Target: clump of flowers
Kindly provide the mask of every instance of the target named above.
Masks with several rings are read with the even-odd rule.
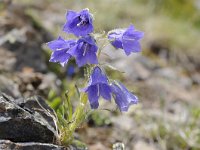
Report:
[[[87,102],[89,102],[91,109],[97,109],[99,106],[99,98],[101,97],[107,101],[111,101],[113,97],[116,104],[120,111],[128,111],[129,107],[134,104],[138,104],[138,97],[132,93],[121,83],[113,79],[108,78],[104,71],[104,67],[99,63],[98,58],[101,52],[100,48],[97,44],[95,37],[93,23],[93,16],[87,8],[79,12],[72,11],[68,11],[66,17],[67,20],[63,27],[63,31],[69,34],[74,34],[76,37],[76,39],[64,39],[61,37],[53,41],[47,43],[48,46],[52,51],[50,62],[54,62],[59,63],[64,67],[68,62],[72,58],[74,58],[78,67],[85,67],[90,74],[90,75],[85,77],[87,86],[86,86],[81,89],[80,100],[80,105],[76,109],[73,116],[73,120],[69,123],[66,131],[64,131],[68,138],[65,138],[63,142],[68,143],[72,141],[73,137],[73,133],[80,124],[83,117]],[[107,40],[117,49],[123,49],[127,56],[132,53],[136,53],[141,51],[140,41],[143,37],[143,32],[136,30],[132,24],[126,29],[116,29],[108,32],[107,36]]]

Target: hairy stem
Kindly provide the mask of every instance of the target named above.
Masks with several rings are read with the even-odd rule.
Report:
[[[76,110],[74,114],[74,120],[70,125],[69,130],[72,132],[74,132],[77,127],[78,127],[85,117],[85,109],[88,99],[86,94],[84,93],[82,93],[80,97],[80,103]]]
[[[64,143],[66,145],[71,144],[73,142],[74,138],[73,139],[73,134],[77,128],[78,128],[85,118],[86,116],[85,109],[86,111],[86,105],[88,101],[88,98],[86,93],[81,93],[80,96],[80,102],[75,111],[73,114],[72,121],[71,123],[66,126],[68,127],[63,129],[65,130],[61,132],[65,135],[62,138],[62,143]],[[86,81],[87,83],[89,76],[90,72],[92,67],[91,66],[87,66],[85,70],[84,70]]]

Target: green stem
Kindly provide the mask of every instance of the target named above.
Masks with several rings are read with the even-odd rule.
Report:
[[[80,103],[73,115],[73,120],[71,124],[70,123],[68,127],[61,128],[61,135],[62,133],[61,139],[61,143],[64,145],[68,145],[72,143],[74,139],[73,134],[75,132],[76,128],[78,128],[82,122],[85,116],[85,110],[88,99],[86,94],[84,93],[82,93],[80,97]]]
[[[74,120],[70,125],[69,130],[73,133],[75,130],[80,124],[85,116],[85,111],[84,113],[86,105],[88,100],[87,95],[84,93],[82,93],[80,97],[80,103],[76,110],[74,114]]]
[[[80,96],[80,103],[76,109],[73,115],[72,121],[69,125],[67,130],[64,131],[65,137],[62,141],[67,144],[69,144],[73,142],[73,133],[75,132],[76,128],[78,128],[85,118],[86,114],[85,113],[86,105],[88,101],[88,98],[86,93],[81,93]],[[90,70],[92,66],[88,66],[87,68],[86,66],[85,75],[86,80],[87,78],[86,82],[87,81],[89,76],[88,73],[90,73]]]

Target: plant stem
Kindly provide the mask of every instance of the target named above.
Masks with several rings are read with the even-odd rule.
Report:
[[[86,105],[88,101],[88,98],[86,93],[81,93],[80,96],[80,102],[73,115],[72,120],[72,121],[67,128],[68,129],[64,131],[65,133],[65,135],[63,139],[64,140],[63,142],[67,144],[71,144],[73,141],[73,133],[75,132],[76,128],[78,128],[85,118],[86,114],[85,113]],[[89,66],[83,71],[85,71],[85,75],[86,81],[88,81],[89,75],[88,73],[90,73],[91,66]]]
[[[86,105],[88,100],[87,95],[84,93],[82,93],[80,97],[80,103],[76,110],[74,114],[74,120],[70,125],[69,130],[73,133],[75,130],[80,124],[85,116],[85,111],[84,113]]]
[[[78,128],[82,122],[85,117],[86,113],[85,115],[85,110],[88,99],[86,94],[84,93],[82,93],[80,97],[80,103],[76,109],[76,110],[73,115],[73,122],[72,120],[71,124],[67,124],[69,125],[63,128],[61,128],[61,135],[62,133],[61,139],[61,143],[64,145],[68,145],[72,143],[74,139],[73,134],[75,132],[76,128]]]

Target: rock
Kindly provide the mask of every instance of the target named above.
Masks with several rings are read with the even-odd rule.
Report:
[[[58,78],[57,80],[57,76],[53,73],[48,73],[44,75],[43,78],[43,79],[41,83],[38,88],[39,90],[44,91],[48,90],[49,92],[49,88],[54,90],[55,91],[59,92],[58,90],[58,86],[62,85],[61,84],[61,82]]]
[[[139,62],[135,62],[132,69],[131,67],[129,71],[127,67],[127,73],[130,78],[130,79],[135,80],[144,80],[148,78],[150,76],[151,72],[147,69],[140,63]],[[128,66],[132,65],[130,64],[132,63],[128,64]]]
[[[15,143],[8,140],[0,140],[0,149],[3,150],[71,150],[66,148],[65,148],[61,146],[51,144],[47,143],[39,143],[33,142],[19,143]]]
[[[119,115],[121,116],[113,117],[112,116],[111,120],[115,126],[119,129],[126,131],[132,131],[130,130],[136,126],[133,119],[129,116],[127,115]]]
[[[50,89],[57,93],[61,92],[58,90],[60,90],[59,88],[61,84],[61,81],[58,79],[57,78],[55,74],[51,73],[44,74],[36,72],[31,71],[27,71],[23,70],[25,71],[15,74],[18,76],[16,76],[18,83],[20,92],[24,94],[22,95],[25,97],[29,97],[34,94],[35,95],[39,94],[40,95],[47,97]]]
[[[89,149],[94,150],[105,150],[107,148],[101,143],[100,142],[90,145]]]
[[[156,69],[160,68],[160,65],[156,63],[151,59],[145,56],[141,55],[137,55],[135,58],[135,61],[140,63],[147,69],[152,71]]]
[[[191,89],[193,83],[192,79],[186,76],[179,77],[179,80],[178,80],[180,84],[181,85],[186,89]]]
[[[191,77],[194,84],[200,85],[200,73],[196,73],[192,74],[192,77]]]
[[[156,76],[152,76],[152,77],[145,82],[146,83],[142,83],[135,85],[140,89],[139,91],[141,94],[140,99],[141,99],[144,106],[150,107],[160,107],[160,104],[158,102],[164,101],[162,102],[177,101],[188,102],[191,104],[196,104],[197,100],[199,96],[199,93],[190,89],[188,89],[189,85],[189,84],[183,86],[183,83],[179,83],[183,81],[179,80],[183,77],[179,77],[179,79],[175,80],[170,80],[162,77]]]
[[[29,16],[26,12],[26,8],[22,6],[16,5],[12,4],[14,5],[9,5],[5,11],[2,16],[2,20],[0,26],[1,30],[0,35],[0,56],[4,56],[0,62],[0,70],[5,70],[13,72],[23,70],[24,67],[29,67],[34,69],[35,71],[40,72],[47,72],[47,66],[45,60],[44,54],[41,45],[51,40],[52,36],[45,29],[39,25],[33,17]]]
[[[5,75],[0,75],[0,91],[7,93],[13,97],[18,98],[16,97],[21,97],[21,93],[20,93],[18,84],[17,84],[12,80],[9,78],[7,74]]]
[[[125,146],[124,143],[118,142],[114,144],[113,144],[112,148],[113,146],[113,150],[125,150]]]
[[[139,141],[135,144],[134,149],[135,150],[157,150],[157,148],[151,144],[147,143],[143,141]]]
[[[0,139],[3,139],[10,140],[14,142],[31,142],[52,143],[57,143],[58,139],[58,132],[57,127],[55,122],[56,118],[54,114],[52,109],[47,105],[41,97],[39,97],[35,96],[27,99],[14,99],[4,94],[0,94],[0,129],[1,133],[0,135]]]
[[[14,69],[15,64],[17,61],[17,59],[13,53],[3,48],[0,48],[0,57],[1,55],[0,64],[0,70],[2,70],[9,71]]]
[[[56,93],[60,93],[61,82],[56,76],[54,73],[49,73],[43,74],[38,72],[34,72],[31,68],[27,68],[20,72],[2,72],[2,74],[0,76],[0,91],[6,93],[14,98],[27,97],[29,97],[33,95],[40,95],[44,97],[47,97],[49,93],[49,90],[52,90],[56,92]]]
[[[108,55],[112,56],[112,61],[111,59],[110,64],[116,68],[116,69],[121,71],[125,73],[123,74],[130,79],[134,81],[137,80],[144,80],[148,78],[151,74],[151,70],[155,68],[156,67],[151,60],[147,58],[138,54],[139,55],[130,55],[129,57],[125,57],[127,56],[121,53],[123,52],[119,51],[117,51],[113,54],[110,52],[108,52]],[[107,54],[107,51],[106,52]]]
[[[176,70],[171,68],[160,68],[162,69],[158,69],[155,73],[157,75],[164,78],[171,80],[177,80],[179,76],[178,75]]]
[[[183,124],[189,121],[188,120],[188,119],[190,116],[188,108],[188,104],[186,103],[184,103],[179,101],[175,101],[173,102],[169,102],[166,106],[166,108],[167,112],[165,113],[166,117],[166,119],[177,123]],[[161,112],[160,114],[162,114]]]
[[[100,58],[100,60],[108,62],[114,67],[123,72],[125,76],[134,81],[137,80],[145,80],[151,76],[152,72],[153,71],[158,68],[160,68],[160,65],[156,64],[154,61],[147,57],[137,53],[137,54],[132,53],[129,57],[127,57],[123,50],[119,50],[113,49],[110,45],[106,47],[103,50],[103,52]]]

